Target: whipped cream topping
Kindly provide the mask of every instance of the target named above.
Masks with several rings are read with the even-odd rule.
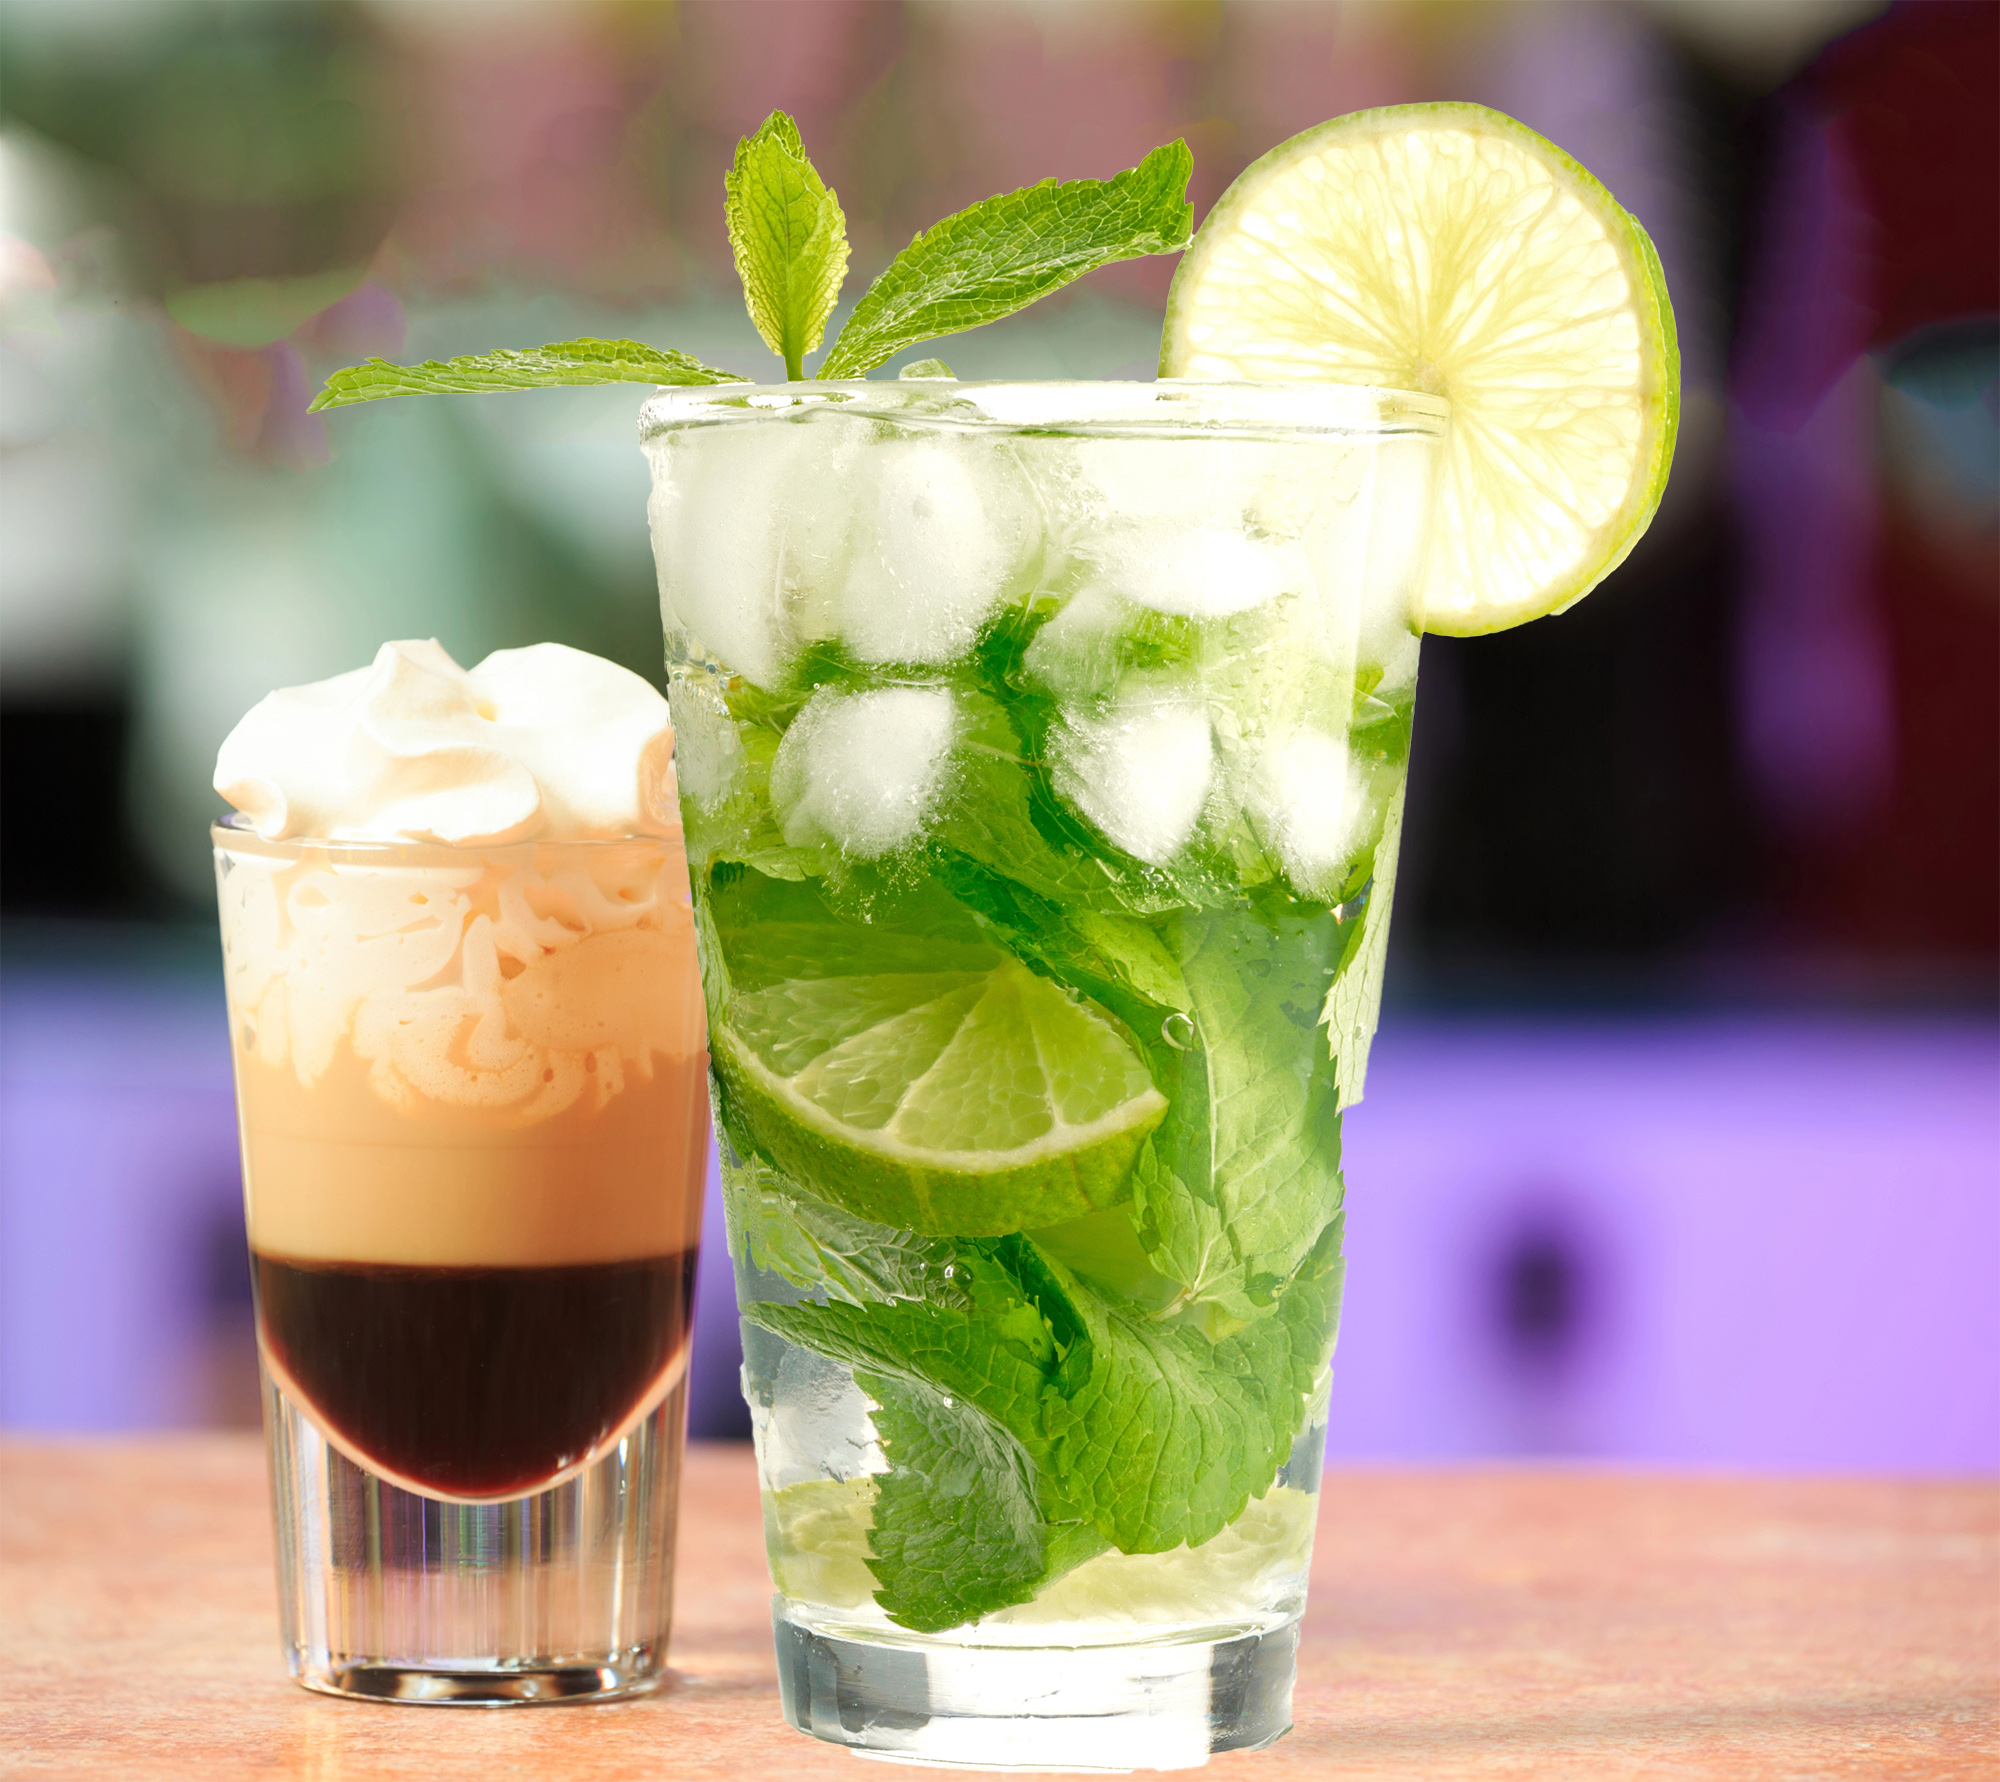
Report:
[[[624,1088],[628,1070],[650,1080],[658,1059],[688,1059],[702,1052],[704,1025],[684,864],[677,839],[611,849],[588,861],[540,849],[534,861],[487,860],[462,867],[391,863],[357,866],[259,856],[249,845],[222,849],[221,903],[227,988],[242,1053],[291,1070],[305,1089],[317,1085],[347,1046],[365,1066],[376,1095],[413,1114],[427,1104],[504,1112],[510,1124],[535,1124],[576,1103],[600,1108]]]
[[[679,833],[668,702],[640,676],[606,660],[554,643],[497,651],[467,672],[434,640],[386,642],[371,665],[315,684],[272,692],[242,719],[219,750],[214,786],[267,841],[301,837],[478,845],[527,840],[565,841]]]

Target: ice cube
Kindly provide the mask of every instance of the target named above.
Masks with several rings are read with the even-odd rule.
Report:
[[[1004,446],[987,440],[945,436],[878,441],[869,448],[866,470],[874,488],[862,501],[853,556],[840,604],[839,631],[860,661],[945,666],[966,652],[990,612],[1019,586],[1038,539],[1037,512],[1018,464]]]
[[[815,607],[824,609],[845,568],[860,429],[851,421],[827,416],[813,423],[714,426],[658,435],[646,445],[656,467],[649,513],[663,615],[672,649],[677,635],[761,687],[779,685],[802,639],[817,634]]]
[[[674,730],[673,761],[677,787],[705,809],[713,809],[737,793],[743,782],[747,755],[720,688],[711,678],[689,676],[670,680],[668,694]]]
[[[777,428],[758,438],[748,431],[717,427],[684,434],[662,434],[646,443],[655,474],[648,510],[663,616],[671,650],[683,640],[759,684],[775,684],[785,653],[785,630],[777,568],[778,540],[767,516],[782,489],[786,439]]]
[[[1276,854],[1293,886],[1306,896],[1331,896],[1349,863],[1365,842],[1372,809],[1367,777],[1343,740],[1318,730],[1299,728],[1269,736],[1255,754],[1245,803],[1264,845]]]
[[[1160,613],[1202,619],[1226,618],[1309,585],[1311,578],[1307,560],[1297,541],[1254,536],[1240,529],[1164,524],[1156,528],[1121,526],[1107,529],[1083,547],[1094,563],[1087,586],[1105,589]]]
[[[1420,653],[1421,635],[1414,629],[1384,627],[1368,641],[1364,663],[1380,670],[1380,678],[1376,685],[1377,695],[1385,699],[1396,693],[1408,693],[1415,683]]]
[[[1315,567],[1326,637],[1335,660],[1358,669],[1378,669],[1384,681],[1404,685],[1413,677],[1422,616],[1415,610],[1431,517],[1434,459],[1428,440],[1388,438],[1377,442],[1374,450],[1356,459],[1364,469],[1352,499],[1326,504],[1307,533],[1307,547]]]
[[[892,687],[852,693],[829,688],[816,693],[792,722],[772,764],[771,791],[787,844],[798,847],[829,840],[849,855],[872,859],[891,852],[917,836],[943,783],[958,724],[953,694],[944,688]]]
[[[1058,793],[1123,850],[1148,864],[1165,865],[1190,839],[1216,777],[1214,744],[1207,712],[1184,701],[1144,692],[1128,696],[1102,714],[1070,712],[1052,729],[1053,782]]]
[[[1232,530],[1268,506],[1274,483],[1296,461],[1272,443],[1189,433],[1169,438],[1123,436],[1079,439],[1071,452],[1076,488],[1088,523],[1185,525],[1193,520]]]
[[[1039,628],[1024,654],[1023,666],[1027,674],[1067,703],[1081,704],[1107,693],[1114,686],[1120,665],[1119,640],[1136,615],[1130,604],[1104,587],[1088,587],[1075,594]]]
[[[786,1342],[771,1379],[768,1410],[752,1401],[754,1409],[764,1413],[759,1457],[767,1490],[810,1480],[838,1479],[887,1469],[875,1439],[868,1404],[847,1366]]]
[[[1352,708],[1354,688],[1353,674],[1333,659],[1323,633],[1322,612],[1314,592],[1286,596],[1218,625],[1215,646],[1203,657],[1202,695],[1232,779],[1241,795],[1258,751],[1269,734],[1308,725],[1332,725]]]

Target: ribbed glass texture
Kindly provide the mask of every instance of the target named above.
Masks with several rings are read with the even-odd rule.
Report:
[[[500,1502],[447,1502],[388,1484],[338,1452],[267,1374],[265,1400],[279,1574],[281,1637],[288,1666],[299,1683],[329,1692],[435,1705],[495,1705],[620,1695],[651,1688],[664,1669],[672,1606],[672,1568],[686,1388],[678,1386],[601,1460],[555,1489]]]

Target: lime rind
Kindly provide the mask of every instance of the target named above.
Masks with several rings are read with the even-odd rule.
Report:
[[[1510,117],[1471,103],[1444,102],[1350,113],[1280,144],[1245,171],[1213,209],[1176,273],[1162,342],[1161,375],[1367,383],[1444,392],[1454,404],[1422,611],[1425,630],[1463,636],[1497,630],[1573,606],[1624,559],[1659,508],[1680,418],[1677,334],[1657,253],[1643,228],[1575,158]],[[1594,252],[1601,238],[1623,276],[1622,304],[1592,311],[1563,285],[1576,268],[1547,270],[1531,251]],[[1629,386],[1595,392],[1575,358],[1589,322],[1618,334],[1628,313],[1634,333]],[[1537,354],[1532,327],[1513,326],[1480,343],[1511,278],[1547,339]],[[1563,496],[1604,481],[1621,456],[1626,477],[1618,499],[1579,498],[1577,514],[1563,513]],[[1503,240],[1509,254],[1454,264],[1461,247]],[[1405,139],[1375,154],[1380,166],[1362,167],[1363,145]],[[1323,180],[1324,216],[1301,209]]]
[[[1651,524],[1664,496],[1676,448],[1681,409],[1681,358],[1676,321],[1662,264],[1653,240],[1636,217],[1624,211],[1639,248],[1661,336],[1660,422],[1652,441],[1652,453],[1641,484],[1646,497],[1629,520],[1624,535],[1584,584],[1551,611],[1558,613],[1569,610],[1624,561]]]
[[[715,1060],[731,1116],[741,1121],[782,1172],[863,1218],[935,1235],[992,1236],[1066,1222],[1130,1199],[1130,1172],[1142,1143],[1166,1112],[1166,1099],[1153,1089],[1135,1106],[1082,1127],[1060,1127],[1041,1140],[1003,1152],[972,1154],[903,1145],[845,1125],[798,1096],[727,1033],[716,1034]]]

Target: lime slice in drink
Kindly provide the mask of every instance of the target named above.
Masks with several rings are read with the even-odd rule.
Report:
[[[743,1125],[777,1165],[811,1191],[870,1219],[939,1235],[994,1235],[1063,1222],[1118,1202],[1139,1147],[1167,1107],[1124,1029],[1102,1011],[1063,992],[1010,959],[989,969],[794,979],[735,996],[711,1040],[731,1119]]]
[[[1453,410],[1420,609],[1425,630],[1461,636],[1498,630],[1572,606],[1624,559],[1656,511],[1667,479],[1679,415],[1679,359],[1673,317],[1657,255],[1643,228],[1594,177],[1555,145],[1502,114],[1470,103],[1432,103],[1354,112],[1296,136],[1248,167],[1210,213],[1181,262],[1171,290],[1160,368],[1163,377],[1369,384],[1444,394]]]
[[[767,1547],[774,1583],[788,1597],[831,1607],[857,1609],[870,1600],[878,1586],[869,1566],[869,1539],[876,1488],[874,1478],[804,1480],[765,1493],[763,1501]]]

